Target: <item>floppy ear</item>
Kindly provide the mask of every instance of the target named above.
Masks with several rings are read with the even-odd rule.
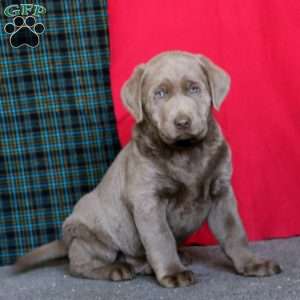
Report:
[[[223,101],[225,98],[229,90],[230,86],[230,76],[221,68],[216,65],[209,59],[201,55],[199,55],[200,62],[202,66],[203,66],[207,76],[211,92],[212,102],[215,109],[219,110]]]
[[[128,110],[133,116],[135,119],[137,124],[143,120],[142,104],[141,93],[141,86],[142,78],[144,71],[145,68],[143,64],[141,64],[135,68],[131,76],[124,84],[121,90],[121,96],[123,103]]]

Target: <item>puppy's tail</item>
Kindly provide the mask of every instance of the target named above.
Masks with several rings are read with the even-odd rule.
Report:
[[[67,256],[67,249],[63,241],[61,240],[56,240],[54,241],[37,248],[25,255],[17,259],[17,260],[13,268],[14,272],[18,272],[17,273],[25,271],[39,265],[44,262],[55,259],[60,258]]]

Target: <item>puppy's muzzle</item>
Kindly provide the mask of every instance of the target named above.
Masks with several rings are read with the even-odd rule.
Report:
[[[197,126],[197,124],[193,122],[192,118],[186,114],[178,114],[180,115],[176,116],[173,122],[174,123],[174,127],[176,131],[176,139],[182,139],[197,138],[204,137],[207,131],[207,126],[205,122],[200,122]]]
[[[180,131],[186,131],[190,130],[191,126],[191,118],[186,115],[180,115],[175,118],[174,123],[175,128]]]

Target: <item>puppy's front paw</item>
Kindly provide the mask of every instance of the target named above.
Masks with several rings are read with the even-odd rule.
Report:
[[[164,287],[171,288],[181,287],[185,287],[193,284],[194,282],[195,284],[195,277],[193,272],[191,271],[183,271],[172,275],[168,275],[163,277],[159,280],[160,284]]]
[[[244,266],[240,273],[241,275],[246,276],[258,276],[256,277],[270,276],[281,273],[282,271],[281,267],[275,262],[274,262],[270,260],[261,260],[259,261],[252,261]]]

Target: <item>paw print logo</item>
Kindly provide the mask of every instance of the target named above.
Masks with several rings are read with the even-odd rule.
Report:
[[[7,23],[4,28],[4,31],[10,35],[10,43],[12,47],[17,48],[24,46],[32,47],[33,48],[39,46],[39,36],[43,33],[45,29],[43,23],[36,23],[36,20],[34,16],[28,16],[25,18],[21,16],[16,16],[11,23]]]

